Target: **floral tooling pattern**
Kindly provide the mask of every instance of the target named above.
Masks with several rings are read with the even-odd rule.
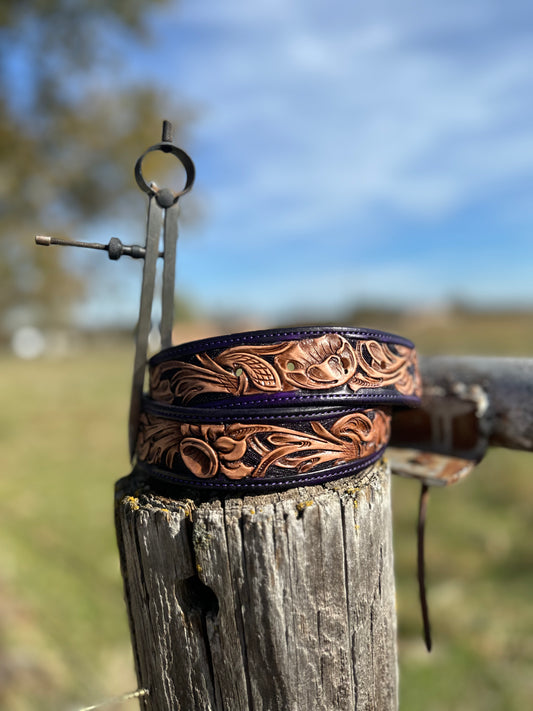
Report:
[[[186,404],[199,395],[207,393],[222,393],[235,396],[303,390],[329,390],[346,385],[353,393],[364,388],[379,388],[392,387],[401,395],[421,395],[421,382],[414,349],[401,345],[392,346],[373,340],[358,340],[354,346],[342,336],[331,332],[320,337],[265,345],[243,345],[226,349],[212,357],[206,353],[196,354],[195,362],[165,361],[152,368],[150,381],[151,395],[156,401],[173,402],[176,397]]]
[[[271,466],[294,470],[301,475],[324,465],[338,466],[366,457],[378,451],[387,444],[390,433],[390,415],[382,410],[366,410],[347,415],[333,422],[329,429],[316,420],[309,423],[310,431],[303,431],[267,424],[232,424],[196,425],[172,421],[145,412],[141,418],[136,454],[144,462],[175,469],[181,461],[196,478],[206,479],[214,477],[219,473],[230,479],[263,478]]]

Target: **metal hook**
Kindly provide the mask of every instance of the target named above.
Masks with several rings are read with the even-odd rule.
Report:
[[[137,184],[141,190],[151,196],[155,196],[159,206],[165,209],[170,207],[177,202],[180,197],[190,191],[194,183],[195,177],[195,167],[193,162],[187,153],[172,143],[172,124],[167,120],[163,121],[162,136],[162,141],[148,148],[139,158],[136,163],[134,172]],[[164,153],[169,153],[175,156],[182,165],[186,173],[186,180],[185,185],[182,190],[178,191],[171,190],[167,188],[159,189],[154,182],[148,183],[145,179],[142,172],[142,164],[146,155],[155,151],[160,151]]]

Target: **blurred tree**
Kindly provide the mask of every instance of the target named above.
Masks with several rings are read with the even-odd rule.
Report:
[[[157,141],[165,101],[155,90],[139,85],[131,66],[135,61],[130,47],[149,42],[147,11],[169,0],[153,0],[150,4],[139,0],[0,0],[0,331],[8,331],[21,320],[21,314],[30,314],[34,323],[59,323],[68,315],[68,307],[83,289],[83,284],[64,270],[62,250],[36,249],[32,237],[46,229],[55,236],[74,236],[81,222],[101,217],[113,206],[113,214],[128,207],[128,193],[139,196],[132,179],[132,162],[143,148]]]
[[[174,306],[175,322],[180,323],[190,323],[198,320],[203,316],[197,305],[191,301],[188,297],[181,294],[175,295]]]

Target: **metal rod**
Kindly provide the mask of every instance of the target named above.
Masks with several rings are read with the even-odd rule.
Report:
[[[134,456],[143,393],[148,343],[151,326],[151,314],[155,283],[157,255],[163,220],[163,213],[157,204],[155,198],[151,197],[149,203],[147,221],[146,252],[144,262],[141,297],[136,338],[136,345],[130,407],[129,428],[129,437],[130,457]]]
[[[167,120],[164,120],[162,126],[162,142],[172,142],[173,138],[173,127],[171,122]]]
[[[111,238],[109,243],[105,245],[100,243],[73,241],[47,236],[36,236],[35,239],[36,244],[42,246],[48,246],[55,245],[62,246],[77,247],[107,251],[111,260],[117,260],[122,256],[128,256],[135,259],[141,259],[145,257],[145,248],[138,245],[125,245],[116,237]],[[164,251],[159,251],[157,257],[164,258]]]
[[[107,250],[109,245],[102,245],[104,244],[76,241],[71,241],[47,236],[37,235],[35,239],[36,244],[42,246],[52,246],[50,245],[68,246],[86,248],[100,250]]]
[[[161,340],[161,348],[169,348],[172,344],[172,334],[174,313],[176,258],[178,231],[178,226],[179,204],[177,203],[165,210],[164,239],[164,249],[165,257],[163,265],[162,292],[162,307],[160,328]]]

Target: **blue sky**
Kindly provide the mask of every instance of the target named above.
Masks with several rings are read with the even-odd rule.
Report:
[[[195,197],[204,212],[200,221],[181,227],[177,288],[208,312],[258,314],[271,323],[299,316],[333,319],[351,307],[376,302],[413,309],[457,299],[483,305],[533,305],[533,204],[533,6],[523,0],[450,0],[446,3],[405,0],[366,3],[304,0],[184,1],[151,14],[152,46],[143,52],[128,47],[130,76],[158,82],[174,102],[194,109],[195,118],[180,143],[197,164]],[[122,314],[135,320],[139,271],[124,280]],[[84,309],[89,318],[102,307],[95,299]],[[117,224],[113,233],[124,236]]]

